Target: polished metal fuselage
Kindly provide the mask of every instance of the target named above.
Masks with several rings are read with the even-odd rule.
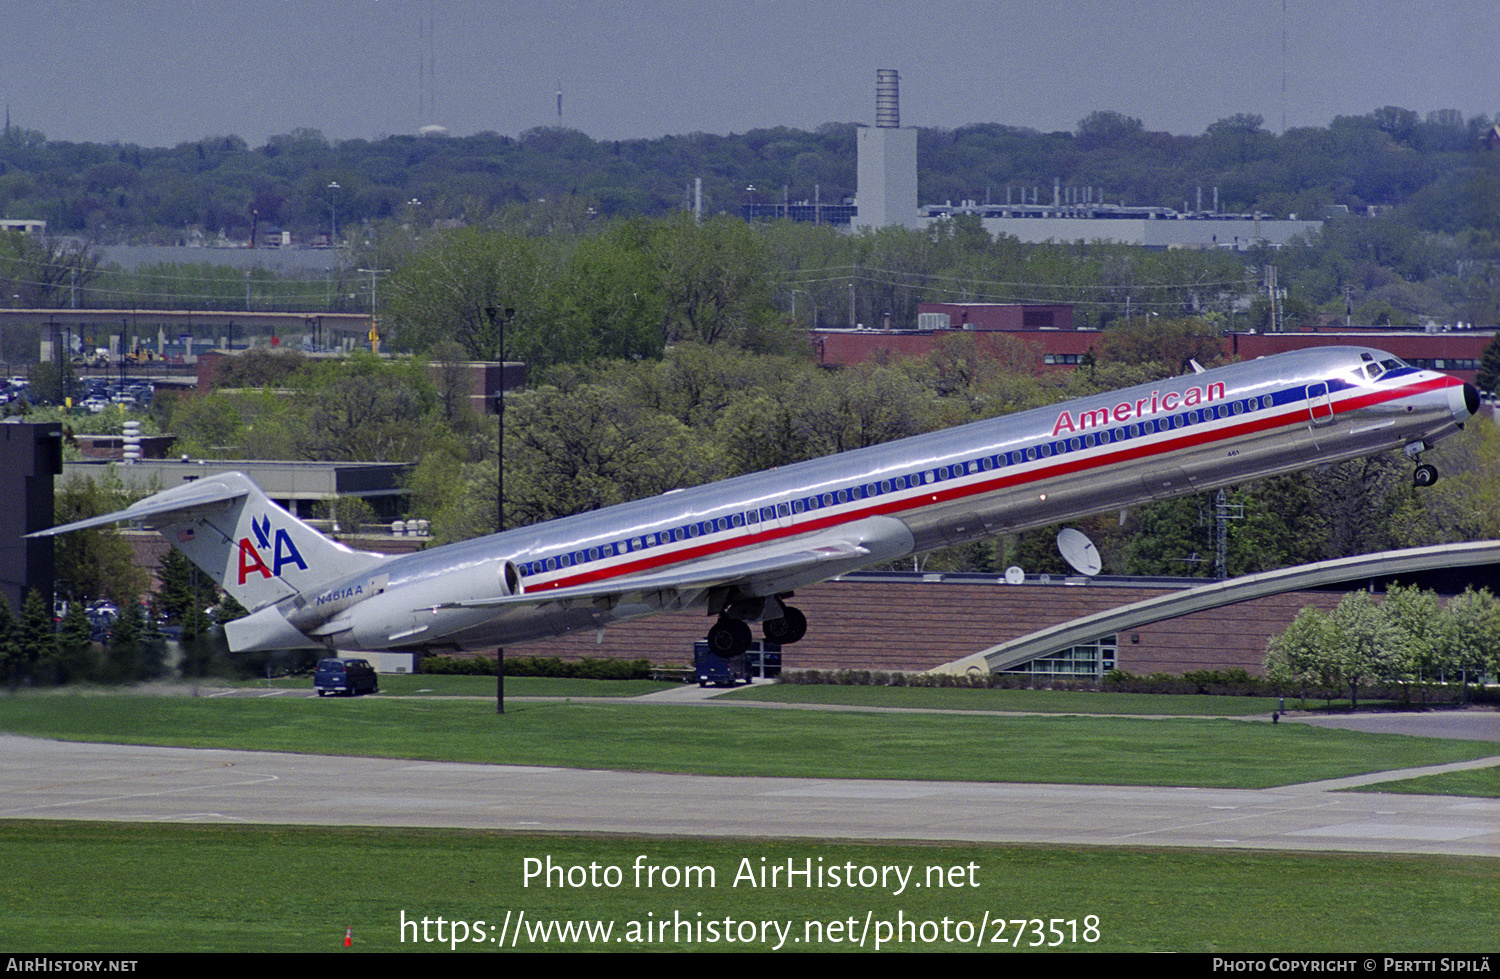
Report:
[[[725,601],[781,594],[849,570],[944,546],[1436,440],[1454,432],[1474,407],[1460,382],[1445,375],[1410,368],[1378,350],[1330,346],[1271,357],[1010,415],[493,535],[384,562],[385,588],[379,598],[348,610],[349,631],[322,630],[327,642],[361,648],[478,647],[520,642],[676,608],[720,608]],[[716,583],[695,574],[672,586],[673,571],[717,564],[745,570]],[[777,549],[827,549],[828,560],[777,566]],[[505,583],[508,569],[520,592]]]

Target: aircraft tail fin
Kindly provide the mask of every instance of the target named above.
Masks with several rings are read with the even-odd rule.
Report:
[[[249,478],[235,471],[200,480],[155,494],[121,511],[39,532],[29,536],[48,536],[125,521],[142,520],[154,525],[167,539],[251,612],[382,562],[382,556],[353,550],[329,539],[270,500]]]

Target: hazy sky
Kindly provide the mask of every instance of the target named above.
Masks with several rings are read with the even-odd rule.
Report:
[[[253,145],[303,126],[337,138],[374,138],[439,123],[458,136],[486,130],[515,135],[533,126],[558,124],[556,88],[564,89],[562,123],[601,140],[693,132],[727,133],[780,125],[809,129],[829,121],[873,123],[875,69],[900,70],[902,125],[952,127],[978,121],[1069,131],[1090,111],[1109,108],[1141,119],[1148,129],[1198,135],[1213,121],[1238,113],[1259,114],[1269,129],[1322,124],[1391,104],[1419,112],[1456,107],[1466,116],[1500,113],[1500,2],[1485,0],[999,0],[635,0],[0,0],[7,43],[0,69],[0,91],[14,123],[58,139],[168,146],[209,135],[237,134]]]

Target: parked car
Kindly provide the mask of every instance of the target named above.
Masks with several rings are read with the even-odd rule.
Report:
[[[319,661],[315,668],[314,687],[320,697],[340,693],[354,697],[360,693],[379,693],[378,678],[372,665],[367,660],[360,658],[327,658]]]

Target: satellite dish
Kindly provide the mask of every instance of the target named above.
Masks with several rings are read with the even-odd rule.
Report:
[[[1098,552],[1091,540],[1081,532],[1072,528],[1065,528],[1058,534],[1057,541],[1058,548],[1065,560],[1078,572],[1091,577],[1098,574],[1102,566]]]
[[[1007,568],[1004,575],[1006,583],[1014,585],[1023,584],[1025,577],[1023,569],[1018,566],[1012,566]]]

